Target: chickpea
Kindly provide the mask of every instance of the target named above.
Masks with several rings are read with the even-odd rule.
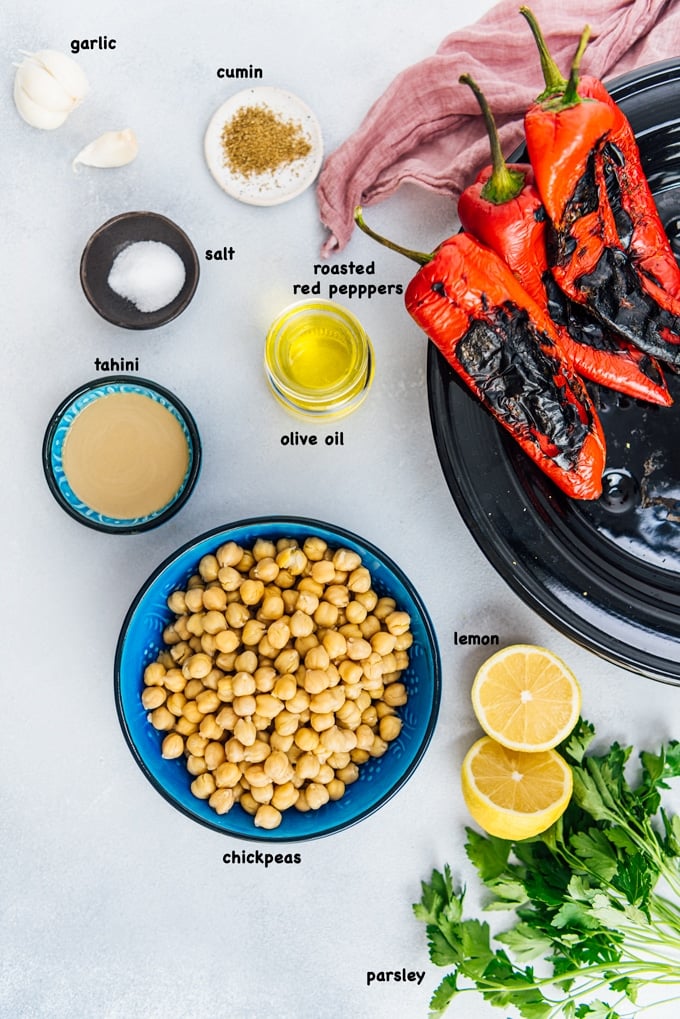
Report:
[[[257,737],[257,730],[251,718],[240,717],[237,721],[234,727],[234,736],[242,745],[244,749],[254,744]]]
[[[141,698],[143,707],[147,710],[153,710],[161,706],[166,702],[166,692],[164,688],[159,686],[147,686],[142,692]]]
[[[267,630],[267,638],[272,647],[275,651],[275,656],[287,645],[291,635],[291,631],[289,623],[282,617],[271,623]]]
[[[384,621],[387,628],[390,633],[396,636],[402,635],[408,631],[410,626],[410,616],[405,611],[393,611],[385,617]]]
[[[348,581],[348,587],[355,595],[355,599],[365,606],[369,613],[373,612],[378,600],[376,592],[372,589],[365,591],[355,591],[352,585],[352,578],[350,577]]]
[[[323,559],[313,563],[311,570],[311,578],[317,583],[323,585],[329,584],[335,580],[335,568],[332,561]]]
[[[273,558],[276,554],[276,547],[275,543],[267,539],[260,537],[255,542],[252,549],[252,553],[255,560],[257,562],[267,558]]]
[[[175,591],[167,598],[167,603],[169,610],[178,616],[185,614],[187,610],[184,592],[180,591]]]
[[[319,732],[329,728],[334,724],[334,714],[331,712],[322,713],[320,712],[312,714],[310,721],[312,728]]]
[[[294,697],[298,689],[296,680],[291,674],[285,674],[278,677],[275,682],[272,688],[273,695],[283,701],[287,701]]]
[[[372,728],[369,724],[363,723],[355,730],[356,741],[357,739],[356,747],[360,750],[367,750],[372,746],[374,738],[374,733]]]
[[[359,769],[356,763],[350,762],[345,766],[336,770],[336,779],[341,781],[346,785],[351,784],[357,780],[359,776]]]
[[[256,712],[268,720],[275,718],[284,708],[284,703],[277,698],[269,694],[258,694],[255,699],[256,705]]]
[[[184,664],[182,671],[187,679],[200,679],[208,675],[214,665],[210,656],[204,653],[197,653],[188,658]]]
[[[267,628],[265,622],[257,619],[249,619],[244,625],[241,636],[241,640],[244,645],[249,648],[257,645],[264,635]]]
[[[326,713],[335,712],[344,704],[345,698],[343,687],[336,687],[323,690],[311,697],[309,706],[311,711],[317,713]]]
[[[380,719],[379,726],[379,734],[381,739],[387,743],[396,739],[400,734],[402,727],[402,721],[397,715],[385,715]]]
[[[286,754],[290,752],[293,746],[294,734],[283,735],[275,731],[270,734],[270,743],[269,743],[271,750],[283,750]]]
[[[317,756],[311,753],[303,753],[297,760],[295,764],[295,772],[298,777],[304,780],[313,779],[317,776],[321,767],[321,764]]]
[[[264,762],[269,756],[271,752],[270,745],[258,738],[250,745],[245,747],[244,752],[244,761],[250,764],[258,764]]]
[[[371,588],[371,578],[370,573],[366,567],[358,566],[356,569],[352,570],[348,578],[347,583],[348,588],[351,592],[361,594],[368,593]]]
[[[203,715],[209,714],[219,709],[221,703],[217,692],[209,689],[201,692],[196,699],[196,703],[199,710]]]
[[[203,607],[203,586],[198,586],[186,591],[185,596],[185,603],[188,614],[192,614],[201,611]]]
[[[198,724],[190,721],[183,716],[176,720],[174,731],[183,736],[189,735],[198,730]]]
[[[235,542],[231,541],[224,544],[218,548],[215,554],[217,561],[221,567],[228,566],[235,566],[240,560],[243,554],[243,549]]]
[[[341,799],[345,792],[346,787],[344,782],[343,782],[335,776],[326,786],[330,801],[336,801]]]
[[[224,613],[227,605],[227,599],[225,590],[220,586],[215,585],[205,589],[202,598],[204,609],[208,612],[214,612]]]
[[[250,672],[242,671],[238,671],[231,679],[231,685],[234,697],[242,697],[255,693],[257,685],[255,678]]]
[[[191,790],[194,796],[200,799],[209,799],[216,789],[214,778],[211,774],[206,772],[199,775],[191,784]]]
[[[226,760],[217,767],[214,773],[214,779],[218,788],[227,787],[232,788],[237,785],[241,777],[241,771],[237,764]]]
[[[330,797],[326,786],[320,783],[312,782],[306,787],[306,798],[310,809],[315,810],[329,802]]]
[[[408,698],[404,684],[395,681],[385,688],[384,697],[385,703],[392,707],[401,706],[407,703]]]
[[[306,791],[300,788],[298,797],[294,804],[295,809],[301,812],[306,812],[311,809],[307,801],[306,795]]]
[[[163,740],[161,747],[161,751],[163,759],[175,759],[181,757],[184,752],[184,741],[181,735],[176,732],[170,732]]]
[[[297,588],[298,594],[305,592],[315,595],[317,599],[321,598],[323,594],[324,588],[323,584],[314,580],[312,576],[305,576],[300,581]]]
[[[256,562],[249,573],[249,577],[254,580],[259,580],[265,583],[270,583],[274,581],[278,578],[280,572],[280,568],[273,557],[265,557]]]
[[[224,745],[218,741],[210,741],[205,748],[204,757],[208,770],[213,771],[221,764],[225,762],[225,752]]]
[[[351,761],[358,765],[365,764],[369,760],[371,755],[368,750],[357,747],[355,750],[351,751]]]
[[[242,671],[254,674],[260,663],[257,654],[253,651],[248,649],[237,655],[234,661],[234,669],[237,671]]]
[[[186,768],[189,773],[194,776],[198,776],[205,773],[207,770],[207,766],[203,757],[201,756],[189,755],[186,759]]]
[[[363,671],[361,666],[356,662],[349,660],[345,660],[340,663],[338,670],[342,679],[345,684],[352,685],[358,684],[363,677]]]
[[[305,711],[309,708],[310,696],[304,689],[298,689],[294,696],[287,701],[286,708],[291,714],[296,714],[300,717],[302,717]]]
[[[241,795],[238,802],[243,809],[250,815],[255,816],[259,809],[267,809],[267,806],[262,806],[257,803],[249,792],[245,791]]]
[[[174,727],[175,717],[163,704],[150,712],[147,716],[153,727],[159,731],[168,731]]]
[[[281,785],[290,781],[292,778],[294,771],[286,754],[282,751],[273,751],[268,756],[264,762],[264,771],[274,784]]]
[[[290,620],[290,633],[295,637],[307,637],[312,634],[315,626],[313,616],[297,607]]]
[[[201,736],[210,740],[222,740],[224,733],[224,728],[220,726],[214,714],[208,714],[203,718],[199,724],[199,732]]]
[[[278,714],[274,720],[275,731],[284,735],[289,735],[294,734],[299,724],[299,717],[289,710],[285,709]]]
[[[307,557],[303,551],[297,546],[289,546],[279,552],[276,557],[276,562],[281,570],[285,570],[294,577],[299,576],[304,572],[308,562]]]
[[[362,638],[350,638],[347,642],[347,654],[349,659],[353,661],[361,661],[369,657],[372,650],[371,646],[367,641]]]
[[[254,818],[254,823],[256,827],[272,830],[281,824],[282,818],[280,811],[270,804],[262,804],[257,808]]]
[[[186,698],[183,693],[177,692],[178,693],[173,693],[166,699],[166,706],[173,715],[178,718],[182,716],[184,707],[186,703]]]
[[[317,561],[323,558],[328,548],[328,546],[325,540],[316,536],[308,536],[303,543],[303,550],[308,559],[312,561]]]
[[[328,688],[330,684],[329,676],[326,670],[318,669],[307,669],[305,673],[303,684],[305,692],[313,696]]]
[[[166,673],[166,669],[157,662],[151,663],[145,668],[143,677],[145,686],[161,686],[164,681]]]
[[[285,810],[294,805],[299,796],[299,791],[294,785],[291,780],[275,787],[271,800],[271,805],[280,811]]]
[[[166,689],[172,692],[179,692],[184,690],[187,681],[181,670],[174,667],[166,671],[164,682]]]
[[[328,759],[327,763],[337,772],[337,771],[346,767],[350,762],[351,758],[349,752],[333,752]]]
[[[227,761],[237,763],[244,760],[245,747],[235,735],[225,743],[225,754]]]
[[[306,752],[313,751],[319,745],[320,739],[319,734],[314,730],[308,727],[302,727],[297,730],[294,736],[294,742],[300,749]]]
[[[218,815],[224,815],[231,809],[235,801],[234,793],[232,789],[228,788],[216,788],[214,792],[210,795],[208,802]]]
[[[361,623],[359,625],[363,638],[370,642],[373,636],[380,632],[381,632],[381,622],[373,615],[368,615],[365,620]]]
[[[274,664],[278,672],[282,674],[291,673],[295,673],[300,663],[299,653],[294,648],[284,648],[275,660]]]
[[[345,612],[345,616],[348,622],[359,625],[363,623],[366,619],[368,614],[366,608],[359,601],[350,601],[346,607]]]
[[[271,782],[263,786],[251,786],[250,793],[255,801],[260,804],[267,804],[271,801],[274,791],[274,786]]]

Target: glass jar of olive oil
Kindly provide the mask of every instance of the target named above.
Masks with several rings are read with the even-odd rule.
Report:
[[[270,387],[282,405],[298,416],[327,420],[344,416],[358,407],[367,395],[374,374],[374,355],[371,342],[357,318],[346,309],[330,301],[318,299],[288,306],[276,319],[267,334],[265,346],[265,370]]]

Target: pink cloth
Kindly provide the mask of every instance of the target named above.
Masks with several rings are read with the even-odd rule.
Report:
[[[504,153],[509,154],[523,138],[522,119],[526,108],[544,86],[538,54],[529,26],[519,12],[519,0],[502,0],[476,23],[446,37],[434,55],[401,72],[369,110],[357,131],[327,158],[319,178],[317,193],[321,222],[331,231],[321,251],[325,257],[345,247],[354,228],[353,213],[356,205],[371,205],[393,194],[403,182],[413,182],[455,198],[470,183],[475,172],[489,161],[488,139],[476,100],[469,87],[458,82],[460,74],[470,73],[485,93],[496,118]],[[680,0],[567,0],[559,5],[553,0],[537,0],[529,4],[544,34],[550,52],[566,77],[582,30],[589,23],[592,34],[581,64],[582,73],[606,78],[680,53]]]

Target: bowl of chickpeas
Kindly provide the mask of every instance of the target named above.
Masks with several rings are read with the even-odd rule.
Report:
[[[374,813],[406,783],[422,759],[435,729],[441,694],[441,663],[434,630],[421,598],[399,566],[373,544],[338,526],[292,517],[246,519],[208,531],[183,546],[157,568],[139,592],[124,619],[115,657],[115,692],[118,715],[127,744],[145,776],[173,807],[213,830],[244,839],[287,842],[317,838],[345,829]]]

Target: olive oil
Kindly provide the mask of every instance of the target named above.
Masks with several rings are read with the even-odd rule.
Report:
[[[373,351],[369,340],[359,321],[347,310],[331,302],[318,300],[290,306],[283,312],[271,327],[265,344],[265,364],[268,381],[277,398],[290,410],[299,415],[329,418],[347,414],[363,401],[373,378]]]

